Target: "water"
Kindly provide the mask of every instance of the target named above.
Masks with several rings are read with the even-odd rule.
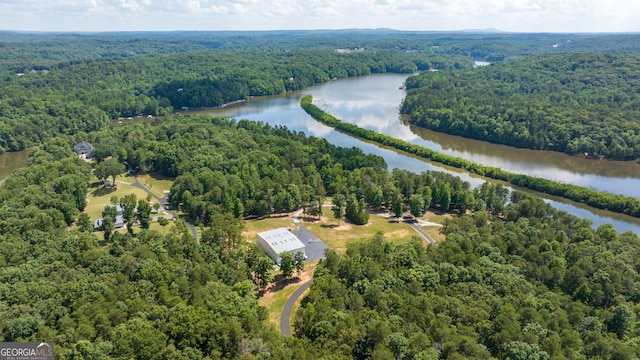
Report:
[[[465,172],[398,153],[375,144],[369,143],[339,132],[312,119],[298,106],[302,95],[311,94],[316,105],[342,120],[439,151],[486,165],[496,166],[512,172],[524,173],[563,182],[592,187],[596,189],[640,197],[640,165],[632,163],[583,159],[553,152],[520,149],[438,133],[409,125],[399,114],[398,108],[406,92],[398,88],[406,80],[406,75],[392,74],[379,74],[363,77],[338,80],[314,86],[299,92],[291,92],[284,95],[256,98],[219,109],[193,111],[189,113],[205,113],[239,119],[250,119],[276,125],[283,125],[290,129],[326,139],[334,145],[349,147],[359,147],[366,152],[382,156],[391,169],[399,168],[417,172],[432,170],[452,172],[475,185],[487,180],[472,176]],[[596,226],[603,223],[611,223],[621,232],[630,230],[640,234],[640,219],[591,208],[561,199],[540,195],[555,207],[581,217],[590,217]]]

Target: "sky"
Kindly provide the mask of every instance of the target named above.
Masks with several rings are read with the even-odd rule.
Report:
[[[103,0],[0,0],[0,30],[51,31],[164,31],[187,30],[274,30],[307,29],[386,28],[401,30],[433,30],[438,31],[480,29],[495,29],[512,32],[640,32],[640,1],[635,0],[389,0]]]

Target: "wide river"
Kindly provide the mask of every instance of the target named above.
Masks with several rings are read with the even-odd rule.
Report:
[[[369,76],[339,80],[317,85],[301,91],[275,96],[255,98],[218,109],[199,110],[188,113],[204,113],[240,119],[250,119],[276,125],[283,125],[290,129],[326,139],[334,145],[349,147],[359,147],[366,152],[382,156],[391,169],[398,168],[419,172],[426,170],[448,171],[475,185],[485,180],[456,169],[449,168],[378,146],[339,132],[312,119],[299,106],[300,98],[306,94],[312,94],[315,104],[342,120],[448,154],[464,158],[481,164],[495,166],[511,172],[528,174],[562,182],[586,186],[605,191],[640,197],[640,165],[635,163],[584,159],[554,152],[521,149],[439,133],[409,125],[399,114],[399,106],[406,92],[399,89],[407,76],[399,74],[378,74]],[[596,226],[603,223],[611,223],[621,232],[630,230],[640,234],[640,219],[595,209],[561,199],[538,194],[555,207],[581,217],[591,218]]]

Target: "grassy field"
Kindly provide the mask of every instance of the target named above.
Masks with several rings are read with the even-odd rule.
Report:
[[[422,226],[423,231],[433,238],[437,243],[439,243],[445,240],[445,235],[440,233],[440,226]],[[453,217],[451,214],[436,214],[428,210],[421,219],[427,221],[439,224],[442,224],[445,219]]]
[[[163,234],[163,228],[156,222],[151,222],[150,225],[149,230],[155,230],[159,232],[161,234]],[[167,225],[165,229],[165,233],[168,233],[173,226],[174,224],[172,219],[170,219],[170,221],[168,225]],[[142,229],[139,225],[135,225],[133,226],[134,232],[135,234],[139,233]],[[122,228],[114,230],[120,233],[125,233],[127,232],[126,228]],[[102,234],[102,232],[99,232],[95,234]]]
[[[88,189],[87,202],[84,212],[88,214],[92,221],[102,217],[102,212],[105,206],[110,205],[110,200],[112,196],[122,197],[131,194],[135,194],[138,199],[144,199],[148,196],[145,191],[135,186],[121,183],[117,183],[115,188],[105,187],[102,182],[94,178]],[[126,182],[133,182],[133,178],[127,175],[125,176],[119,176],[118,180]],[[152,223],[150,227],[156,229],[162,233],[162,227],[156,223]],[[164,216],[167,214],[161,210],[159,214],[152,214],[152,216]],[[140,232],[139,226],[134,226],[134,232]],[[122,232],[126,232],[125,228],[116,230]],[[97,236],[102,237],[102,233],[98,231]],[[151,203],[152,207],[156,201],[152,199]]]
[[[350,224],[341,219],[340,226],[337,226],[337,220],[333,218],[333,215],[330,207],[323,207],[323,215],[320,220],[314,219],[302,219],[304,227],[324,242],[329,247],[339,252],[345,252],[347,243],[360,241],[372,238],[378,232],[382,232],[386,240],[396,243],[401,243],[409,241],[413,235],[418,235],[406,223],[391,221],[383,216],[371,214],[369,218],[368,224],[359,226]]]
[[[170,190],[171,186],[173,182],[171,179],[158,174],[145,174],[143,175],[138,175],[139,182],[145,186],[157,196],[163,198],[165,190]]]
[[[145,191],[132,185],[117,183],[116,188],[106,187],[105,188],[101,182],[96,181],[89,186],[87,197],[88,202],[84,211],[90,216],[92,221],[98,218],[102,217],[102,211],[106,205],[110,205],[110,200],[112,196],[122,197],[131,194],[135,194],[138,199],[145,199],[147,195]],[[152,200],[151,206],[156,202]]]

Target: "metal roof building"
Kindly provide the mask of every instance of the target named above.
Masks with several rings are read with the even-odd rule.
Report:
[[[305,252],[305,245],[300,241],[296,235],[291,232],[289,228],[284,227],[257,233],[257,242],[278,265],[280,262],[280,254],[286,252],[290,252],[295,255],[299,251],[306,255]]]

